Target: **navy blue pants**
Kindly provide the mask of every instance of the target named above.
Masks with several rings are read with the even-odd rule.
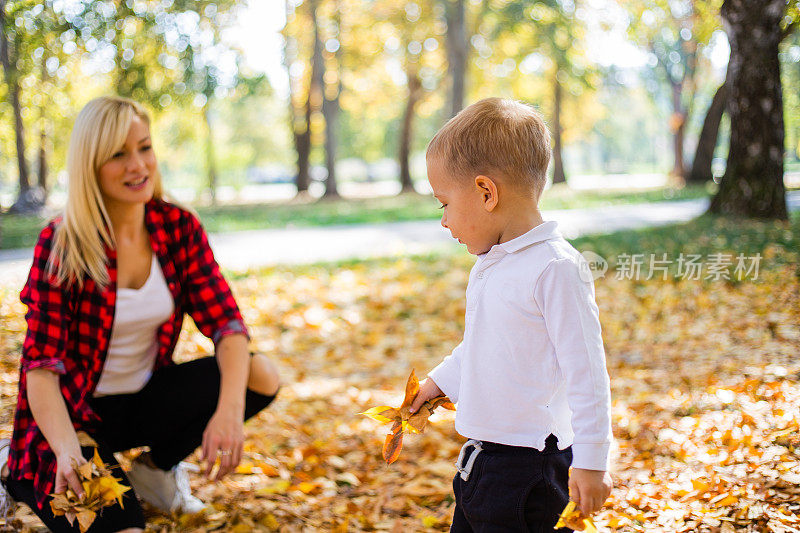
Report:
[[[557,446],[557,438],[551,434],[546,440],[546,448],[542,451],[532,448],[511,446],[487,442],[482,442],[482,450],[476,457],[470,474],[466,482],[457,472],[453,483],[456,505],[453,520],[450,531],[456,533],[474,532],[478,533],[527,532],[535,533],[554,532],[572,532],[567,528],[553,530],[560,514],[569,501],[568,490],[568,471],[572,461],[571,446],[561,451]],[[471,445],[466,451],[463,463],[467,463],[469,456],[476,451]]]

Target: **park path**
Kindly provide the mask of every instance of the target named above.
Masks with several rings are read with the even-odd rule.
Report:
[[[349,259],[417,254],[459,248],[437,219],[405,222],[358,225],[344,225],[304,228],[267,229],[211,234],[210,243],[217,259],[223,268],[239,272],[263,266],[301,264]],[[702,214],[708,207],[708,199],[697,199],[585,208],[543,211],[543,219],[557,221],[561,232],[569,239],[584,235],[655,226],[688,221]],[[21,287],[32,261],[32,249],[0,250],[0,286]],[[791,211],[800,209],[800,191],[792,191],[787,194],[787,203]]]

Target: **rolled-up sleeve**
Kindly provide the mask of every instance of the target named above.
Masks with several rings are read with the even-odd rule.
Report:
[[[26,315],[27,330],[22,349],[21,368],[23,372],[43,368],[62,374],[66,372],[64,363],[68,334],[68,299],[63,288],[55,284],[55,280],[47,274],[47,265],[53,240],[54,226],[51,224],[42,231],[34,250],[33,262],[26,282],[20,295],[20,299],[28,308]]]
[[[213,340],[215,346],[224,337],[231,334],[243,334],[249,337],[247,330],[238,307],[228,284],[222,275],[209,244],[206,233],[197,218],[189,214],[189,240],[186,301],[186,309],[202,333]]]
[[[612,440],[610,413],[610,382],[606,366],[598,308],[595,301],[593,282],[581,279],[577,262],[569,258],[552,260],[541,274],[534,290],[534,296],[542,313],[549,338],[553,345],[558,363],[566,381],[568,404],[572,413],[571,421],[574,435],[572,467],[594,470],[609,470],[609,452]]]

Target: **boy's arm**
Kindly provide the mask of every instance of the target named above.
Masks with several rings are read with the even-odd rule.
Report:
[[[609,470],[609,451],[612,439],[610,415],[610,384],[605,362],[598,308],[595,302],[593,284],[582,280],[576,262],[570,259],[558,259],[549,263],[540,277],[534,289],[534,297],[543,315],[547,332],[554,347],[559,366],[566,381],[568,403],[572,413],[572,427],[575,435],[573,445],[573,467],[588,470],[605,471]]]
[[[453,403],[457,403],[460,383],[461,369],[461,356],[463,349],[463,340],[443,361],[427,375]]]
[[[428,374],[428,379],[421,384],[421,387],[410,408],[410,412],[414,413],[427,401],[442,395],[448,396],[453,404],[457,402],[460,380],[460,372],[461,356],[463,341],[443,361]]]

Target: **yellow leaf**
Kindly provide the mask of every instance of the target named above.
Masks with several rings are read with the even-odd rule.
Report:
[[[309,494],[319,489],[319,485],[317,483],[309,482],[301,482],[295,487],[299,490],[305,494]]]
[[[104,501],[104,505],[110,505],[115,499],[122,507],[122,496],[131,488],[120,483],[121,479],[109,476],[99,477],[97,485],[101,496]]]
[[[270,495],[278,493],[284,493],[292,484],[287,480],[281,480],[265,487],[260,488],[255,491],[257,495]]]
[[[557,523],[553,529],[558,529],[564,527],[568,527],[576,531],[584,531],[588,533],[597,533],[596,527],[590,517],[586,517],[577,507],[576,502],[570,501],[562,512]]]
[[[263,517],[260,521],[262,525],[272,530],[277,530],[280,524],[274,514],[269,513]]]
[[[422,523],[424,527],[429,528],[438,526],[442,522],[436,516],[429,515],[422,518]]]
[[[107,468],[99,454],[98,450],[99,449],[95,448],[93,457],[92,461],[98,469],[102,472],[106,470],[107,470]]]
[[[379,406],[371,408],[366,411],[358,414],[367,416],[377,421],[385,424],[391,422],[401,415],[397,409],[387,406]]]
[[[85,494],[84,499],[87,500],[91,500],[95,498],[97,494],[95,490],[96,484],[90,479],[84,480],[81,484],[84,490]]]
[[[240,474],[251,474],[253,473],[254,465],[251,463],[242,463],[237,466],[235,470],[235,473]]]

